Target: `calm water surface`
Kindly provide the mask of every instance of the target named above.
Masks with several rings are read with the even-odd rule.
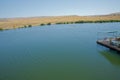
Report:
[[[77,24],[59,25],[55,25],[39,27],[26,28],[13,30],[3,31],[0,32],[0,80],[120,80],[120,55],[113,51],[101,46],[96,44],[97,36],[97,32],[104,31],[109,31],[120,30],[120,23],[101,23],[103,24],[95,23],[97,24],[92,23],[90,24]]]

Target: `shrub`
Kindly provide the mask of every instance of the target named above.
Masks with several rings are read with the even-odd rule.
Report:
[[[47,25],[51,25],[51,23],[47,23]]]
[[[40,26],[44,26],[46,24],[41,23],[43,24],[40,24]]]
[[[0,28],[0,31],[3,31],[3,28]]]
[[[85,21],[77,21],[74,23],[85,23]]]
[[[28,25],[28,27],[32,27],[32,25]]]
[[[26,27],[28,26],[24,25],[25,28],[28,28]]]
[[[59,23],[55,23],[58,24],[63,24],[63,22],[57,22]],[[65,24],[65,23],[64,22],[64,24]]]
[[[74,22],[69,22],[72,24],[74,24]]]
[[[69,24],[69,22],[66,22],[66,24]]]

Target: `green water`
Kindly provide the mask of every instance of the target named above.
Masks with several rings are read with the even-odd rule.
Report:
[[[88,24],[78,24],[58,25],[54,25],[39,27],[26,28],[13,30],[3,31],[0,32],[0,80],[120,80],[120,54],[116,54],[118,53],[109,49],[96,44],[97,36],[97,32],[104,31],[109,31],[120,30],[120,23],[101,23],[103,24],[97,23],[90,23],[92,24],[86,23]]]

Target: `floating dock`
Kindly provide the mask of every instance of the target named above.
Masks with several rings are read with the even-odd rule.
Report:
[[[110,49],[114,50],[118,52],[120,52],[120,48],[112,44],[108,41],[104,40],[97,40],[97,43]]]

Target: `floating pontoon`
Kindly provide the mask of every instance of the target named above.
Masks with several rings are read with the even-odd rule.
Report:
[[[110,49],[120,52],[120,33],[117,31],[113,31],[111,32],[99,32],[98,34],[98,38],[97,43]]]

